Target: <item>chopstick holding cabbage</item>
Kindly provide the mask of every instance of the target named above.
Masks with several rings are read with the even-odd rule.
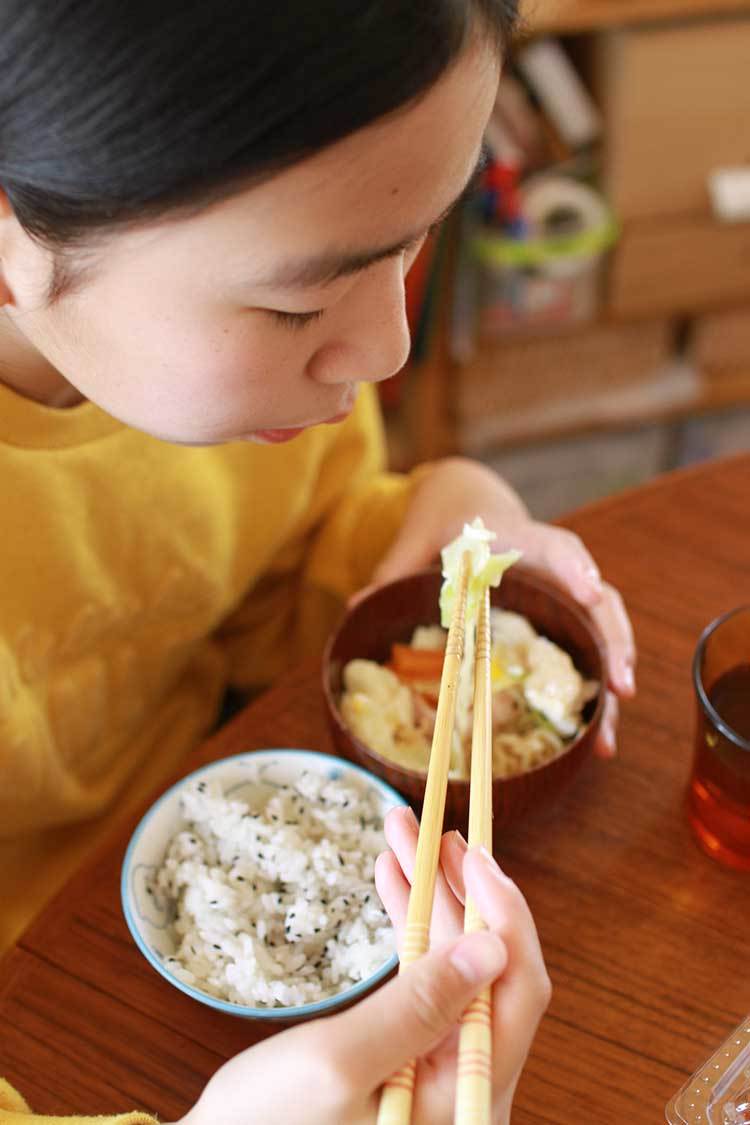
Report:
[[[530,770],[561,754],[583,725],[583,707],[597,694],[598,684],[583,679],[568,653],[545,637],[539,636],[529,621],[519,614],[493,608],[490,613],[492,644],[491,678],[493,723],[493,775],[506,778]],[[352,660],[343,670],[342,716],[353,733],[377,753],[409,769],[424,773],[428,765],[447,629],[426,622],[416,628],[409,644],[394,644],[387,667],[368,660]],[[474,628],[479,602],[486,586],[498,586],[505,571],[521,556],[516,550],[493,556],[490,547],[496,536],[476,518],[442,553],[443,583],[440,595],[441,622],[450,621],[462,553],[470,551],[472,570],[468,593],[466,643],[459,684],[450,777],[469,779],[473,694]]]

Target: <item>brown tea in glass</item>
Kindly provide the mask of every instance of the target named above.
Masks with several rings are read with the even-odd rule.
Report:
[[[734,610],[713,622],[701,636],[692,665],[698,713],[694,764],[688,795],[688,814],[693,831],[704,850],[724,864],[750,872],[750,610],[749,606]]]

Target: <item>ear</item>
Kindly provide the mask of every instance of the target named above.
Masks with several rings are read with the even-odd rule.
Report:
[[[9,199],[5,191],[0,187],[0,306],[5,306],[14,303],[13,293],[8,279],[7,260],[13,242],[17,239],[17,235],[20,228]]]

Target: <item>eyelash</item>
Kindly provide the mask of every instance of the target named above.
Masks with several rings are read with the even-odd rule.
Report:
[[[324,314],[324,310],[317,310],[306,313],[295,313],[278,310],[269,310],[275,319],[284,326],[293,329],[299,330],[320,319]]]
[[[295,313],[279,310],[268,310],[277,322],[287,328],[294,330],[300,330],[317,321],[324,315],[325,310],[317,310],[306,313]],[[481,159],[469,183],[457,204],[463,203],[473,193],[481,182],[482,174],[489,161],[488,150],[483,150]],[[425,234],[424,239],[439,229],[447,218],[447,214],[431,226]],[[410,247],[405,247],[403,252],[407,253],[416,248],[419,242]]]

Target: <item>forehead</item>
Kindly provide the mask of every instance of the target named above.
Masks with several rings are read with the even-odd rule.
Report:
[[[255,186],[249,187],[190,217],[161,222],[123,236],[108,250],[104,265],[107,271],[138,268],[170,277],[195,277],[197,269],[208,286],[242,285],[272,274],[280,263],[328,254],[365,252],[423,233],[455,199],[473,170],[496,92],[499,73],[499,57],[489,43],[478,41],[466,48],[456,62],[419,101],[382,119]]]
[[[245,203],[263,222],[274,225],[281,215],[296,239],[315,234],[316,224],[332,223],[345,241],[364,238],[367,243],[386,234],[402,235],[415,227],[428,225],[450,204],[472,170],[496,92],[499,68],[496,55],[481,43],[461,57],[451,70],[416,104],[396,112],[293,167],[246,195]]]

